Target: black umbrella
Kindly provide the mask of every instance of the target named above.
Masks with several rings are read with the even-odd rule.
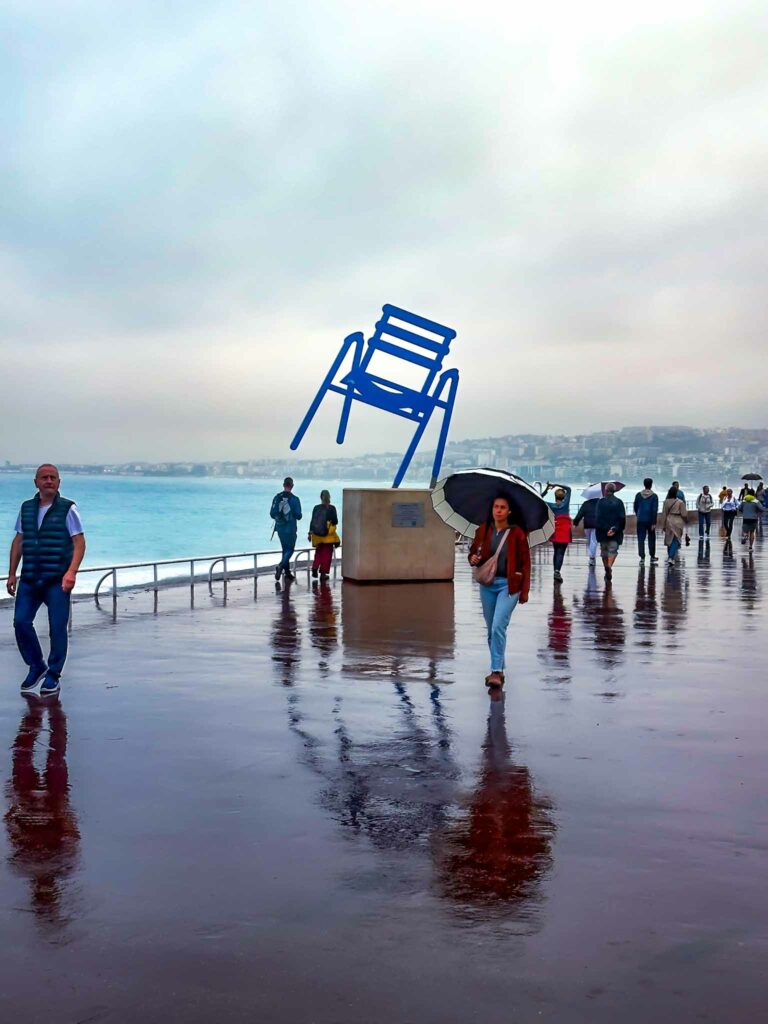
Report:
[[[537,491],[523,479],[509,472],[487,468],[460,471],[440,480],[432,492],[432,507],[446,523],[463,536],[472,537],[480,524],[486,522],[492,501],[496,496],[503,495],[509,502],[513,520],[525,530],[531,547],[548,541],[554,533],[554,517],[550,509]]]
[[[743,475],[741,479],[745,481],[762,481],[763,477],[757,473],[748,473]]]

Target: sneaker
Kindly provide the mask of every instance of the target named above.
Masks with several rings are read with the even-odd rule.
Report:
[[[45,676],[47,671],[47,666],[43,665],[39,667],[30,668],[27,676],[21,684],[20,691],[23,695],[33,693],[37,695],[39,685]]]
[[[673,566],[675,565],[675,560],[671,558],[670,557],[667,561],[668,566],[672,567]]]
[[[596,559],[594,558],[589,558],[588,564],[591,566],[597,565],[596,564]]]
[[[42,697],[55,695],[59,693],[60,689],[60,680],[51,674],[46,674],[45,678],[40,689],[40,696]]]
[[[279,582],[281,574],[281,569],[279,565],[275,569],[275,580]]]
[[[659,562],[659,558],[656,556],[651,556],[650,561],[653,563],[657,563]]]
[[[645,562],[645,556],[640,556],[639,561],[640,564],[644,564]]]
[[[318,579],[318,569],[312,567],[311,574],[314,579]]]
[[[290,581],[291,581],[295,580],[295,576],[289,569],[285,569],[285,578]]]
[[[557,582],[562,582],[563,578],[561,573],[559,571],[555,570],[554,575],[554,581]]]
[[[741,541],[742,545],[746,544],[747,538],[746,536],[742,536]]]

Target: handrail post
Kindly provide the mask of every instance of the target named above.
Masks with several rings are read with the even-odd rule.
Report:
[[[154,613],[157,614],[158,608],[158,572],[157,563],[153,563],[153,568],[154,590]]]
[[[224,599],[226,602],[228,590],[228,583],[229,579],[228,574],[228,564],[227,557],[223,557],[223,570],[224,592]]]
[[[190,607],[193,608],[194,606],[194,568],[195,560],[191,558],[190,563]]]
[[[116,568],[112,568],[112,621],[116,623],[117,615],[117,572]]]
[[[258,569],[258,553],[254,552],[253,558],[254,564],[254,600],[257,596],[257,591]]]

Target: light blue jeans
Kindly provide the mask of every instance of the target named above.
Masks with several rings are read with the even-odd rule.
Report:
[[[491,663],[491,672],[504,670],[505,664],[506,634],[510,618],[519,600],[519,594],[509,594],[507,578],[497,577],[490,586],[480,585],[480,594],[484,617],[487,626]]]

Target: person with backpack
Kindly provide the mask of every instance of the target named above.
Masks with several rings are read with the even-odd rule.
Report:
[[[656,554],[656,526],[658,514],[658,496],[652,489],[653,482],[652,478],[645,478],[644,483],[644,488],[636,494],[633,506],[636,518],[636,529],[640,562],[645,563],[645,542],[647,537],[650,560],[654,563],[658,561]]]
[[[270,515],[275,523],[274,532],[277,532],[282,547],[282,558],[275,570],[275,578],[278,582],[283,573],[288,580],[294,580],[294,575],[290,570],[290,560],[295,550],[297,537],[297,523],[302,517],[301,503],[298,497],[292,493],[294,482],[291,477],[286,477],[283,483],[283,490],[273,498],[270,511]]]
[[[336,528],[338,524],[338,514],[335,506],[331,504],[330,494],[328,490],[323,490],[320,495],[321,503],[313,507],[311,518],[308,539],[316,550],[311,571],[313,578],[317,578],[319,573],[321,580],[326,580],[330,573],[334,547],[340,543]]]
[[[711,514],[714,503],[714,499],[710,492],[709,485],[704,485],[701,492],[697,498],[696,505],[698,513],[698,526],[699,538],[709,537],[711,524]]]

